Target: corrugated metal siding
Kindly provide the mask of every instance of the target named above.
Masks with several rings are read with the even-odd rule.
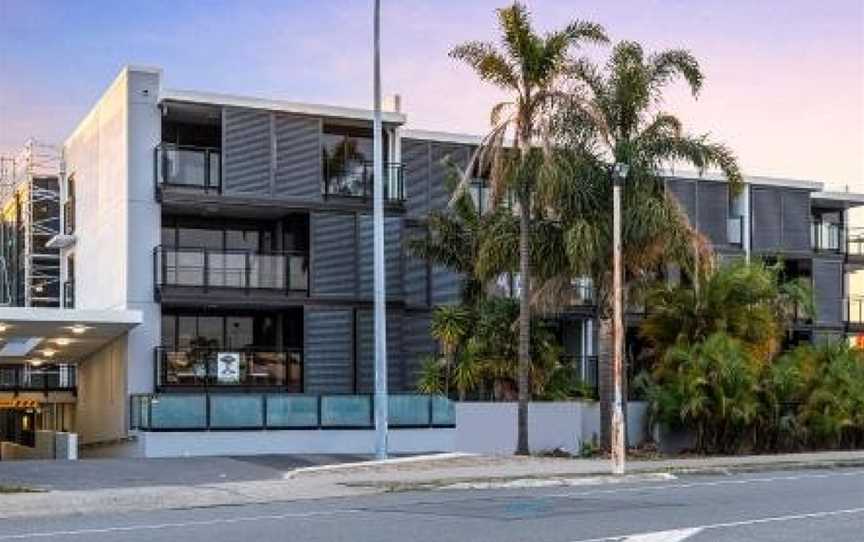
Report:
[[[223,114],[224,147],[223,152],[224,167],[223,176],[223,192],[230,194],[265,196],[271,195],[272,154],[271,135],[271,114],[265,111],[225,107]]]
[[[445,186],[450,176],[457,174],[467,166],[470,155],[470,147],[466,145],[449,144],[432,142],[431,148],[430,210],[441,210],[446,208],[452,195]]]
[[[428,306],[428,286],[429,276],[427,263],[424,259],[415,258],[406,252],[404,266],[404,294],[406,304],[410,306]],[[405,230],[406,239],[414,239],[426,237],[426,230],[422,227],[410,227]]]
[[[431,314],[427,313],[409,313],[405,315],[403,326],[403,334],[404,376],[405,386],[408,390],[416,389],[416,384],[421,374],[422,365],[427,355],[436,353],[436,344],[430,333]]]
[[[756,250],[772,250],[780,247],[781,239],[781,203],[780,192],[774,188],[753,186],[751,190],[752,228],[752,247]]]
[[[820,324],[840,324],[843,319],[843,262],[838,260],[827,260],[813,259],[813,283],[816,308],[816,322]]]
[[[402,219],[395,217],[385,217],[385,244],[386,292],[388,298],[402,297]],[[373,271],[374,267],[373,244],[373,221],[370,215],[359,215],[359,256],[358,260],[360,284],[358,293],[362,297],[371,299],[373,295],[374,281]]]
[[[402,139],[401,143],[404,179],[406,186],[407,197],[405,205],[407,215],[413,217],[423,217],[429,212],[429,186],[430,164],[430,144],[426,141]]]
[[[357,261],[355,231],[355,220],[353,214],[339,214],[313,213],[311,217],[312,257],[312,290],[314,295],[323,295],[354,296],[357,290],[356,279],[356,265]]]
[[[695,223],[697,205],[696,198],[696,181],[683,180],[679,179],[667,179],[666,184],[667,190],[674,196],[682,207],[691,223]]]
[[[351,393],[353,389],[353,311],[347,308],[331,309],[311,309],[307,308],[305,312],[304,385],[305,393]]]
[[[810,193],[805,190],[784,189],[782,193],[782,219],[783,223],[782,240],[783,249],[799,251],[809,251],[811,247],[810,218],[811,214],[810,203]]]
[[[362,393],[370,393],[374,391],[374,320],[372,310],[358,310],[357,315],[357,332],[358,336],[357,351],[358,355],[357,364],[357,392]],[[403,376],[404,371],[402,351],[401,347],[403,330],[402,325],[402,316],[400,312],[390,309],[387,315],[387,334],[388,390],[394,392],[404,391]]]
[[[726,183],[706,181],[700,181],[696,189],[698,196],[698,229],[703,234],[715,245],[728,245],[728,240],[727,228],[729,199],[728,187]]]
[[[274,188],[274,196],[278,198],[299,199],[309,201],[321,201],[322,165],[320,143],[321,121],[317,119],[280,114],[276,114],[275,119],[276,153],[276,164]]]

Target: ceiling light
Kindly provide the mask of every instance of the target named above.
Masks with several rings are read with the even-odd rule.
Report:
[[[0,323],[0,332],[5,332],[8,328],[9,327],[5,324],[4,323]]]
[[[59,346],[66,346],[70,344],[71,342],[72,341],[68,338],[58,338],[53,341]]]
[[[42,350],[43,355],[46,357],[53,357],[56,353],[56,351],[52,349],[48,348]]]
[[[32,366],[38,367],[39,366],[43,363],[43,360],[36,358],[29,360],[29,364]]]
[[[75,325],[70,328],[73,333],[78,334],[82,334],[87,331],[88,327],[81,325]]]

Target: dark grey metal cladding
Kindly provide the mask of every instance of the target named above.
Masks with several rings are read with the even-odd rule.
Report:
[[[275,163],[274,190],[273,195],[278,198],[297,199],[307,201],[321,201],[322,164],[320,143],[321,125],[320,119],[282,114],[274,114],[276,159]]]
[[[304,325],[305,329],[304,354],[304,391],[308,393],[352,393],[354,388],[353,345],[353,310],[349,308],[307,308],[305,312]]]
[[[427,357],[436,353],[436,343],[430,334],[431,312],[406,312],[402,327],[403,333],[402,337],[404,381],[406,389],[415,389],[421,374],[423,364]]]
[[[696,186],[697,181],[693,180],[677,179],[667,179],[666,182],[667,191],[673,195],[679,203],[685,212],[691,224],[695,224],[697,213]]]
[[[461,173],[467,166],[470,157],[471,147],[467,145],[433,142],[431,146],[430,183],[430,210],[443,210],[448,206],[451,196],[451,192],[447,190],[447,185],[450,178]]]
[[[406,188],[406,199],[405,206],[407,215],[413,217],[423,217],[429,213],[430,162],[431,144],[427,141],[408,139],[401,139],[401,154],[404,169],[403,171]]]
[[[432,301],[432,305],[439,305],[457,303],[460,301],[461,279],[461,275],[445,267],[435,265],[432,269],[431,285]]]
[[[374,391],[374,320],[372,310],[358,310],[356,314],[357,320],[356,326],[357,336],[357,391],[361,393],[368,393]],[[402,337],[403,333],[401,312],[388,308],[387,319],[387,358],[388,390],[393,391],[404,391],[403,372]]]
[[[782,247],[787,250],[798,251],[809,251],[811,247],[810,219],[811,215],[810,200],[810,192],[806,190],[784,189],[782,193]]]
[[[402,296],[402,219],[397,217],[385,217],[384,223],[385,229],[385,240],[386,293],[388,298],[397,298]],[[371,299],[373,295],[374,280],[373,271],[374,267],[373,246],[373,221],[371,215],[359,215],[358,255],[359,296],[366,299]]]
[[[403,286],[405,301],[408,306],[418,306],[425,307],[429,305],[429,268],[426,260],[414,257],[406,251],[404,258],[404,282]],[[406,241],[426,237],[426,228],[421,226],[405,227],[404,234]]]
[[[704,235],[716,246],[728,244],[729,189],[728,182],[698,181],[696,188],[698,211],[698,229]]]
[[[813,260],[813,285],[816,308],[816,323],[828,325],[841,324],[843,320],[843,289],[844,277],[843,262],[838,259],[831,260],[818,258]]]
[[[782,235],[782,214],[781,192],[778,188],[761,186],[752,186],[751,192],[752,228],[751,242],[753,250],[776,250],[781,247]]]
[[[323,213],[311,213],[312,260],[312,295],[323,296],[353,297],[357,290],[356,274],[357,262],[357,249],[355,223],[355,214]]]
[[[266,111],[226,107],[223,113],[223,132],[224,136],[223,151],[223,178],[222,189],[224,193],[235,195],[271,195],[272,168],[271,115]]]

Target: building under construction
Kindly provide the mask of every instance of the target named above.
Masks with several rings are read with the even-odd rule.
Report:
[[[41,307],[59,307],[61,294],[59,250],[47,247],[49,240],[60,232],[60,157],[57,149],[30,139],[17,156],[0,157],[0,256],[0,304],[8,306]]]

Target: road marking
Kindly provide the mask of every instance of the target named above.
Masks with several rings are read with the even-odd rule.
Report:
[[[689,528],[687,529],[680,529],[641,534],[627,537],[623,542],[680,542],[695,535],[703,530],[700,528]]]
[[[780,476],[776,477],[723,480],[666,484],[648,485],[625,488],[621,488],[552,494],[543,496],[549,498],[569,498],[587,496],[599,494],[628,493],[634,492],[664,490],[669,489],[685,489],[697,487],[710,487],[726,485],[738,485],[764,483],[783,481],[792,481],[814,479],[820,479],[836,477],[864,476],[864,471],[855,471],[838,473]]]
[[[217,519],[167,523],[147,525],[134,525],[59,531],[52,531],[4,535],[0,535],[0,540],[17,540],[37,538],[46,538],[64,536],[73,536],[138,531],[156,530],[176,528],[204,526],[273,520],[314,518],[315,517],[357,513],[363,511],[358,509],[338,509],[329,511],[249,516],[242,516],[234,518],[221,518]]]
[[[626,535],[621,535],[579,540],[572,542],[631,542],[638,541],[642,542],[650,540],[655,542],[666,539],[639,538],[655,534],[659,534],[692,531],[688,536],[704,531],[728,528],[809,519],[818,519],[845,515],[864,514],[864,508],[852,508],[839,510],[781,516],[777,516],[703,525],[680,529],[676,531],[667,531]],[[685,538],[671,539],[669,540],[684,540]]]

